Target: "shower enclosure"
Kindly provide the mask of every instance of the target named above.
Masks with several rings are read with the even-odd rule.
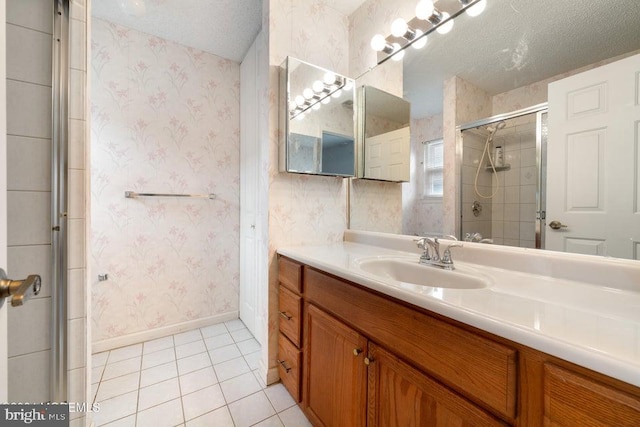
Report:
[[[547,128],[547,103],[458,126],[459,140],[462,148],[461,183],[460,193],[461,203],[460,239],[488,242],[504,245],[533,248],[544,248],[545,188],[545,180]]]
[[[70,0],[7,2],[6,6],[7,164],[7,270],[10,277],[19,278],[34,274],[42,275],[42,286],[40,292],[20,307],[7,307],[7,390],[9,402],[61,402],[70,400],[67,385],[69,376],[67,331],[69,323],[68,308],[68,220],[79,213],[72,210],[68,192],[68,152],[70,81]],[[83,377],[84,363],[76,357],[74,379]]]

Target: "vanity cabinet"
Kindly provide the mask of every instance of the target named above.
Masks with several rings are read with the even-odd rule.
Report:
[[[306,305],[303,380],[304,388],[303,409],[315,426],[344,426],[357,427],[366,425],[366,366],[364,362],[367,348],[367,340],[354,330],[312,305]]]
[[[544,426],[568,427],[577,426],[640,426],[640,400],[622,391],[605,385],[576,373],[551,364],[545,364],[544,371]]]
[[[292,359],[297,358],[297,378],[292,380],[291,370],[284,374],[281,366],[282,381],[310,420],[316,426],[528,426],[640,426],[640,389],[479,329],[466,325],[307,266],[303,266],[280,256],[280,284],[285,296],[280,300],[281,308],[290,302],[289,290],[301,299],[301,346],[295,346],[290,339],[291,330],[281,324],[279,341],[288,345],[280,349],[279,358],[287,358],[285,366],[294,366]],[[293,348],[297,353],[288,355]]]
[[[368,426],[384,427],[391,426],[424,426],[437,427],[460,426],[506,426],[507,424],[489,415],[433,379],[419,371],[384,349],[374,344],[370,344],[368,353],[370,360],[368,367]]]
[[[302,358],[301,346],[302,282],[302,265],[286,258],[279,257],[279,316],[280,314],[278,345],[278,355],[277,359],[280,379],[296,402],[300,402],[301,396],[300,390]]]

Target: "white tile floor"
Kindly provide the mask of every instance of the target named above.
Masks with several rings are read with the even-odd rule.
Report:
[[[263,427],[302,427],[310,424],[283,386],[278,384],[267,387],[257,373],[261,347],[239,319],[93,355],[93,368],[92,377],[94,401],[100,403],[100,411],[94,414],[95,425],[115,427],[171,427],[175,426],[232,427],[258,426]]]

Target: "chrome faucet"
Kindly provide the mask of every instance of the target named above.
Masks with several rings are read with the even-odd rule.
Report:
[[[446,248],[441,259],[440,252],[440,243],[438,238],[425,237],[415,241],[418,247],[424,250],[424,251],[420,258],[419,262],[422,264],[436,266],[448,270],[453,270],[455,269],[450,249],[457,247],[462,247],[463,245],[458,243],[449,245]]]

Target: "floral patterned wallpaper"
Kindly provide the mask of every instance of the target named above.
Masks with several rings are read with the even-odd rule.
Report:
[[[92,179],[91,194],[92,216],[92,270],[95,275],[108,273],[108,280],[93,283],[93,338],[96,342],[145,330],[238,311],[239,249],[239,64],[222,58],[98,19],[94,19],[92,31]],[[124,190],[165,193],[216,193],[216,200],[199,199],[155,198],[125,199]]]
[[[275,251],[280,247],[307,244],[327,244],[341,241],[347,224],[346,199],[346,180],[341,178],[301,175],[278,172],[278,146],[281,135],[278,123],[278,106],[279,92],[278,69],[287,55],[336,72],[348,76],[348,47],[344,42],[348,37],[348,19],[321,0],[313,0],[302,2],[291,0],[272,0],[264,5],[268,8],[270,73],[269,80],[269,195],[269,262],[268,367],[276,367],[278,327],[278,298],[277,265]],[[268,382],[278,379],[276,377],[269,376]]]

